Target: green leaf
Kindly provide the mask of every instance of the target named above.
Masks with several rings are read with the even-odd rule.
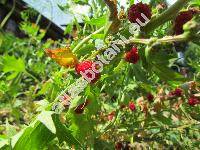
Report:
[[[96,34],[92,35],[92,38],[95,39],[104,39],[104,34]]]
[[[102,16],[98,18],[93,18],[89,21],[87,21],[85,22],[91,25],[99,26],[100,27],[105,25],[107,21],[107,15],[103,15],[105,16]]]
[[[73,2],[80,5],[84,5],[88,4],[88,0],[73,0]]]
[[[44,124],[51,132],[55,134],[56,133],[56,129],[54,123],[52,119],[52,114],[55,112],[49,111],[44,111],[42,112],[37,116],[38,120]]]
[[[157,124],[162,126],[163,125],[168,125],[168,126],[172,125],[172,121],[171,118],[168,118],[162,115],[163,114],[159,114],[157,115],[156,115],[153,117],[155,121],[156,124],[157,122]]]
[[[25,70],[25,64],[23,60],[21,58],[17,59],[13,56],[5,55],[3,58],[3,72],[7,73],[8,72],[19,72],[17,73],[21,72],[24,72]]]
[[[28,150],[37,150],[45,148],[45,147],[49,142],[55,138],[55,135],[47,128],[41,122],[37,121],[34,122],[23,130],[23,131],[19,133],[15,136],[12,139],[12,145],[13,149],[18,150],[23,150],[21,149]]]
[[[130,5],[133,5],[134,4],[134,0],[130,0]]]
[[[72,24],[68,24],[64,32],[64,34],[71,34],[71,33],[73,29],[73,24],[71,23]]]
[[[74,109],[72,108],[76,107],[84,102],[85,101],[81,100],[81,96],[76,96],[75,98],[70,101],[72,101],[70,107],[70,108]]]
[[[163,80],[168,81],[180,81],[178,82],[183,81],[187,81],[187,79],[182,76],[183,75],[177,73],[170,69],[166,66],[156,64],[152,64],[154,65],[153,68],[154,72]]]
[[[9,138],[10,138],[16,134],[16,128],[15,130],[14,126],[10,125],[8,121],[8,119],[6,119],[6,131],[7,135],[6,133],[8,139]]]
[[[81,143],[72,135],[72,131],[67,128],[66,126],[61,123],[58,115],[56,113],[55,115],[54,113],[53,118],[56,128],[56,135],[58,138],[60,143],[62,143],[64,140],[67,144],[72,145],[73,145],[81,147]]]
[[[8,146],[9,140],[7,139],[2,139],[4,140],[0,139],[0,149],[4,150],[3,149],[6,147],[4,146]]]
[[[48,93],[48,91],[52,88],[53,84],[54,83],[47,81],[49,82],[45,82],[42,86],[41,90],[38,92],[37,96],[42,95]]]

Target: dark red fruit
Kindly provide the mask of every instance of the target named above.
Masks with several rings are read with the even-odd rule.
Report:
[[[125,60],[128,62],[135,64],[138,62],[140,57],[139,58],[138,49],[135,47],[134,46],[131,50],[125,53]]]
[[[181,97],[183,93],[183,90],[181,88],[177,88],[173,91],[169,93],[171,94],[168,94],[173,97],[176,96],[177,97]]]
[[[200,99],[194,96],[193,96],[189,98],[188,103],[190,106],[195,106],[196,104],[200,104]]]
[[[92,71],[92,67],[93,63],[92,61],[87,60],[85,61],[84,61],[76,65],[75,69],[77,73],[77,74],[81,74],[81,72],[85,73],[85,71],[89,70],[93,72],[95,75],[94,79],[91,80],[91,83],[95,83],[100,77],[100,73],[94,73],[96,72]],[[92,74],[91,73],[87,73],[86,75],[88,78],[92,78]],[[98,67],[96,66],[95,66],[96,68]]]
[[[180,12],[178,16],[176,17],[174,25],[174,33],[175,35],[179,35],[183,33],[184,32],[183,27],[183,25],[189,21],[193,18],[193,16],[196,12],[192,10],[190,10],[186,11]]]
[[[150,5],[144,4],[141,2],[140,3],[134,4],[129,8],[128,13],[128,18],[131,23],[137,23],[136,19],[138,19],[142,22],[145,22],[145,20],[142,16],[141,14],[143,13],[148,19],[151,19],[152,13],[151,14],[151,10],[149,6]]]
[[[135,104],[133,102],[129,102],[129,108],[131,111],[135,111],[136,109]]]
[[[115,150],[122,150],[123,149],[123,145],[122,142],[117,142],[115,145]]]
[[[76,114],[82,114],[84,111],[85,107],[89,104],[89,100],[85,100],[87,101],[83,103],[76,107],[74,111],[75,111]]]
[[[120,107],[120,109],[122,109],[126,108],[126,105],[125,104],[121,104]]]
[[[154,96],[150,93],[148,93],[147,96],[147,100],[151,102],[152,100],[153,102]]]

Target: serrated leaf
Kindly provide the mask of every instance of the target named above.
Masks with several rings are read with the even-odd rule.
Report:
[[[3,72],[7,73],[8,72],[21,72],[25,71],[25,64],[23,60],[21,58],[17,59],[13,56],[5,55],[3,58]]]

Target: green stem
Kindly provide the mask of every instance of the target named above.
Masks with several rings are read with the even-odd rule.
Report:
[[[170,36],[159,39],[155,39],[155,42],[162,43],[177,42],[185,41],[190,40],[184,35],[186,34],[181,34],[183,35],[174,36]],[[129,44],[143,44],[147,45],[151,43],[153,39],[142,39],[132,38],[134,39],[130,39],[126,41],[124,41],[124,43]],[[105,47],[95,52],[90,56],[86,59],[92,59],[94,58],[99,54],[105,51],[106,49],[107,51],[107,47]],[[120,46],[123,44],[119,43],[115,43],[116,45],[120,45]]]
[[[42,17],[42,16],[43,15],[39,14],[36,21],[36,25],[38,25]]]
[[[177,0],[177,2],[176,2],[165,11],[157,17],[152,19],[151,20],[142,30],[143,31],[146,33],[147,33],[155,29],[166,22],[169,21],[174,18],[177,14],[189,1],[190,0]]]
[[[145,45],[149,43],[150,39],[140,39],[135,38],[131,39],[127,41],[124,42],[126,43],[130,43],[141,44],[145,44]]]
[[[0,28],[3,28],[6,23],[14,11],[16,5],[16,1],[14,0],[13,1],[13,5],[11,10],[4,19],[1,23],[0,26]]]
[[[103,31],[105,27],[101,27],[101,28],[91,34],[83,39],[73,50],[74,53],[82,47],[82,45],[83,45],[90,40],[92,36]]]
[[[162,43],[173,42],[178,42],[190,40],[183,34],[182,35],[174,36],[165,37],[161,39],[158,39],[157,41]]]
[[[185,41],[189,40],[185,34],[180,34],[182,35],[174,36],[169,36],[159,39],[155,39],[155,42],[162,43],[178,42]],[[124,41],[124,43],[131,44],[144,44],[146,45],[151,43],[153,39],[140,39],[132,38],[134,39],[130,39],[126,41]]]
[[[25,69],[25,73],[31,77],[38,82],[40,82],[38,78],[37,80],[37,77],[36,77],[26,70]]]
[[[91,57],[90,55],[87,59],[93,59],[94,58],[99,54],[105,51],[106,49],[107,51],[107,47],[103,47],[105,48],[102,48],[96,51],[92,54],[91,53]]]

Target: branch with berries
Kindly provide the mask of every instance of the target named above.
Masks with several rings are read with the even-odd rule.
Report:
[[[198,41],[199,37],[199,21],[191,20],[196,13],[193,11],[189,10],[184,12],[179,13],[175,20],[174,32],[174,36],[167,36],[159,39],[155,38],[146,39],[144,38],[133,37],[123,42],[124,45],[142,44],[147,45],[151,48],[155,45],[160,45],[164,43],[182,42],[187,41],[194,41],[194,40]],[[142,20],[140,21],[145,21],[141,14],[143,13],[151,21],[143,28],[142,28],[141,32],[146,34],[151,31],[155,29],[164,23],[174,18],[180,10],[189,0],[178,0],[177,2],[164,12],[160,15],[158,17],[152,18],[152,13],[149,5],[141,3],[133,4],[130,8],[128,12],[128,18],[131,23],[137,23],[137,19]],[[71,64],[70,66],[75,68],[78,75],[81,75],[81,72],[85,72],[87,70],[92,70],[94,63],[93,59],[99,54],[104,53],[111,44],[114,43],[117,45],[122,46],[122,44],[115,41],[109,41],[109,44],[97,51],[96,51],[89,56],[88,59],[79,63],[75,57],[70,51],[66,52],[57,52],[60,53],[66,53],[62,56],[69,54],[74,57],[68,59]],[[105,0],[105,2],[109,8],[110,12],[110,16],[111,26],[115,24],[116,19],[119,23],[116,1],[109,0]],[[139,61],[140,58],[138,48],[133,46],[130,51],[125,52],[124,60],[130,63],[135,64]],[[101,33],[105,31],[106,27],[102,27],[98,29],[98,30],[86,37],[78,43],[72,51],[74,53],[75,53],[92,38],[93,35]],[[95,77],[91,83],[93,84],[97,82],[101,75],[95,73]],[[63,57],[57,59],[58,62],[62,61]],[[121,65],[121,61],[115,69]],[[114,29],[118,32],[118,27]],[[123,55],[119,55],[116,57],[120,57]],[[50,56],[53,58],[55,55]],[[92,75],[86,75],[89,77]],[[66,92],[68,88],[64,90]],[[57,98],[55,101],[59,100]],[[62,64],[62,62],[58,64]]]

